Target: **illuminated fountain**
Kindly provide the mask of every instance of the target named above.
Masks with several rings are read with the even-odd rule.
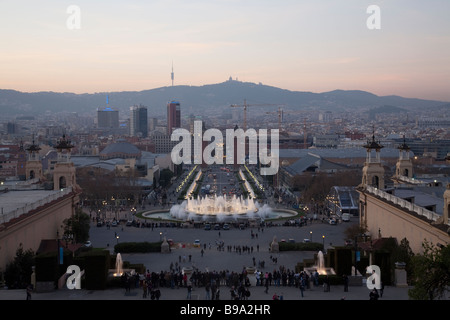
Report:
[[[121,276],[123,272],[123,261],[120,253],[117,253],[115,265],[116,269],[115,268],[115,273],[112,275],[116,277],[118,276]]]
[[[230,220],[236,220],[239,218],[251,219],[249,218],[259,218],[263,219],[267,217],[272,213],[272,209],[267,205],[260,206],[260,204],[252,199],[244,199],[235,195],[229,198],[226,195],[220,196],[215,195],[213,196],[200,197],[197,199],[190,198],[179,205],[174,205],[170,210],[170,215],[174,218],[184,220],[215,220],[219,221]]]
[[[117,253],[116,258],[115,265],[115,269],[109,269],[108,272],[108,277],[113,278],[117,278],[121,277],[124,273],[127,273],[132,275],[135,274],[135,269],[124,269],[123,266],[123,261],[120,253]]]
[[[222,214],[227,214],[231,215],[236,214],[244,214],[257,212],[258,210],[253,199],[242,199],[242,197],[236,197],[236,195],[229,199],[228,200],[226,195],[222,196],[218,196],[214,195],[213,197],[205,197],[197,199],[188,198],[185,210],[188,212],[195,213],[199,215]]]
[[[324,256],[322,251],[319,251],[317,255],[316,265],[315,265],[311,267],[304,268],[305,272],[307,272],[310,276],[316,271],[317,271],[319,275],[334,275],[336,274],[333,268],[331,268],[325,267]]]

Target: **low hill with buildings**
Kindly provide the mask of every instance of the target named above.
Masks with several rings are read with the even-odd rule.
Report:
[[[339,111],[348,111],[357,108],[367,110],[388,105],[403,108],[412,111],[427,108],[441,108],[450,103],[439,101],[393,96],[379,96],[365,91],[355,90],[337,90],[320,93],[287,90],[267,85],[233,80],[229,80],[221,83],[198,86],[181,85],[170,87],[164,87],[140,91],[105,92],[88,94],[83,94],[48,92],[35,92],[29,93],[12,90],[0,90],[0,108],[5,116],[17,116],[42,114],[46,112],[77,112],[81,114],[85,112],[91,112],[97,108],[106,106],[108,101],[109,105],[120,111],[128,111],[130,106],[137,103],[141,103],[149,108],[149,112],[156,115],[165,115],[167,102],[173,99],[179,100],[187,112],[194,112],[208,108],[219,108],[227,107],[233,104],[243,104],[245,98],[248,104],[270,104],[283,105],[284,109],[304,110],[313,108],[317,109]]]

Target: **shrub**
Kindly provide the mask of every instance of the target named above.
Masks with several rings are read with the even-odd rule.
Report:
[[[84,259],[85,271],[86,271],[85,276],[86,289],[91,290],[102,290],[106,288],[106,284],[109,266],[110,264],[110,256],[109,251],[105,250],[101,251],[96,250],[94,251],[87,252],[80,255]]]
[[[114,247],[115,252],[119,253],[140,253],[157,252],[161,252],[161,246],[162,242],[148,243],[150,242],[125,242],[117,244]]]
[[[318,251],[323,250],[323,244],[319,243],[312,242],[304,243],[298,243],[280,242],[279,245],[279,250],[282,251]]]

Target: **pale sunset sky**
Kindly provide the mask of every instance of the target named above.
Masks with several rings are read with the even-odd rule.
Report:
[[[366,90],[378,95],[397,95],[408,97],[450,101],[450,0],[444,0],[275,0],[146,0],[110,1],[58,0],[23,1],[17,0],[0,0],[0,89],[11,89],[28,92],[45,91],[84,93],[145,90],[172,85],[170,75],[173,61],[176,85],[190,85],[197,86],[222,82],[231,76],[241,81],[260,83],[290,90],[320,92],[338,89],[351,90]],[[371,4],[380,7],[379,29],[369,29],[366,22],[373,14],[365,12]],[[67,12],[70,5],[79,7],[79,20],[74,19],[73,11]],[[69,29],[67,21],[74,24],[80,28]]]

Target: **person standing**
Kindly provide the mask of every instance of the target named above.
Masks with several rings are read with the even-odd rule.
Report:
[[[185,299],[191,300],[192,285],[190,283],[187,287],[187,298]]]
[[[147,289],[148,289],[147,285],[147,281],[145,279],[142,284],[143,294],[143,298],[147,298]]]
[[[205,294],[206,292],[205,299],[207,300],[211,300],[210,291],[211,291],[211,287],[209,281],[205,286]]]
[[[369,296],[369,300],[378,300],[379,296],[379,295],[376,288],[375,288],[370,292]]]
[[[219,286],[217,286],[215,292],[214,291],[215,299],[215,300],[219,300],[220,298],[220,291]]]
[[[347,275],[345,274],[343,275],[344,287],[344,292],[348,292],[348,287],[349,279]]]
[[[302,299],[304,296],[304,294],[303,293],[305,289],[305,279],[303,275],[301,275],[300,280],[300,288]]]
[[[265,292],[267,295],[269,288],[269,282],[267,278],[265,280]]]
[[[323,282],[324,288],[324,292],[330,292],[330,281],[328,275],[326,275],[324,279],[324,284]]]
[[[33,288],[31,284],[29,284],[26,289],[26,300],[31,300],[31,295]]]

